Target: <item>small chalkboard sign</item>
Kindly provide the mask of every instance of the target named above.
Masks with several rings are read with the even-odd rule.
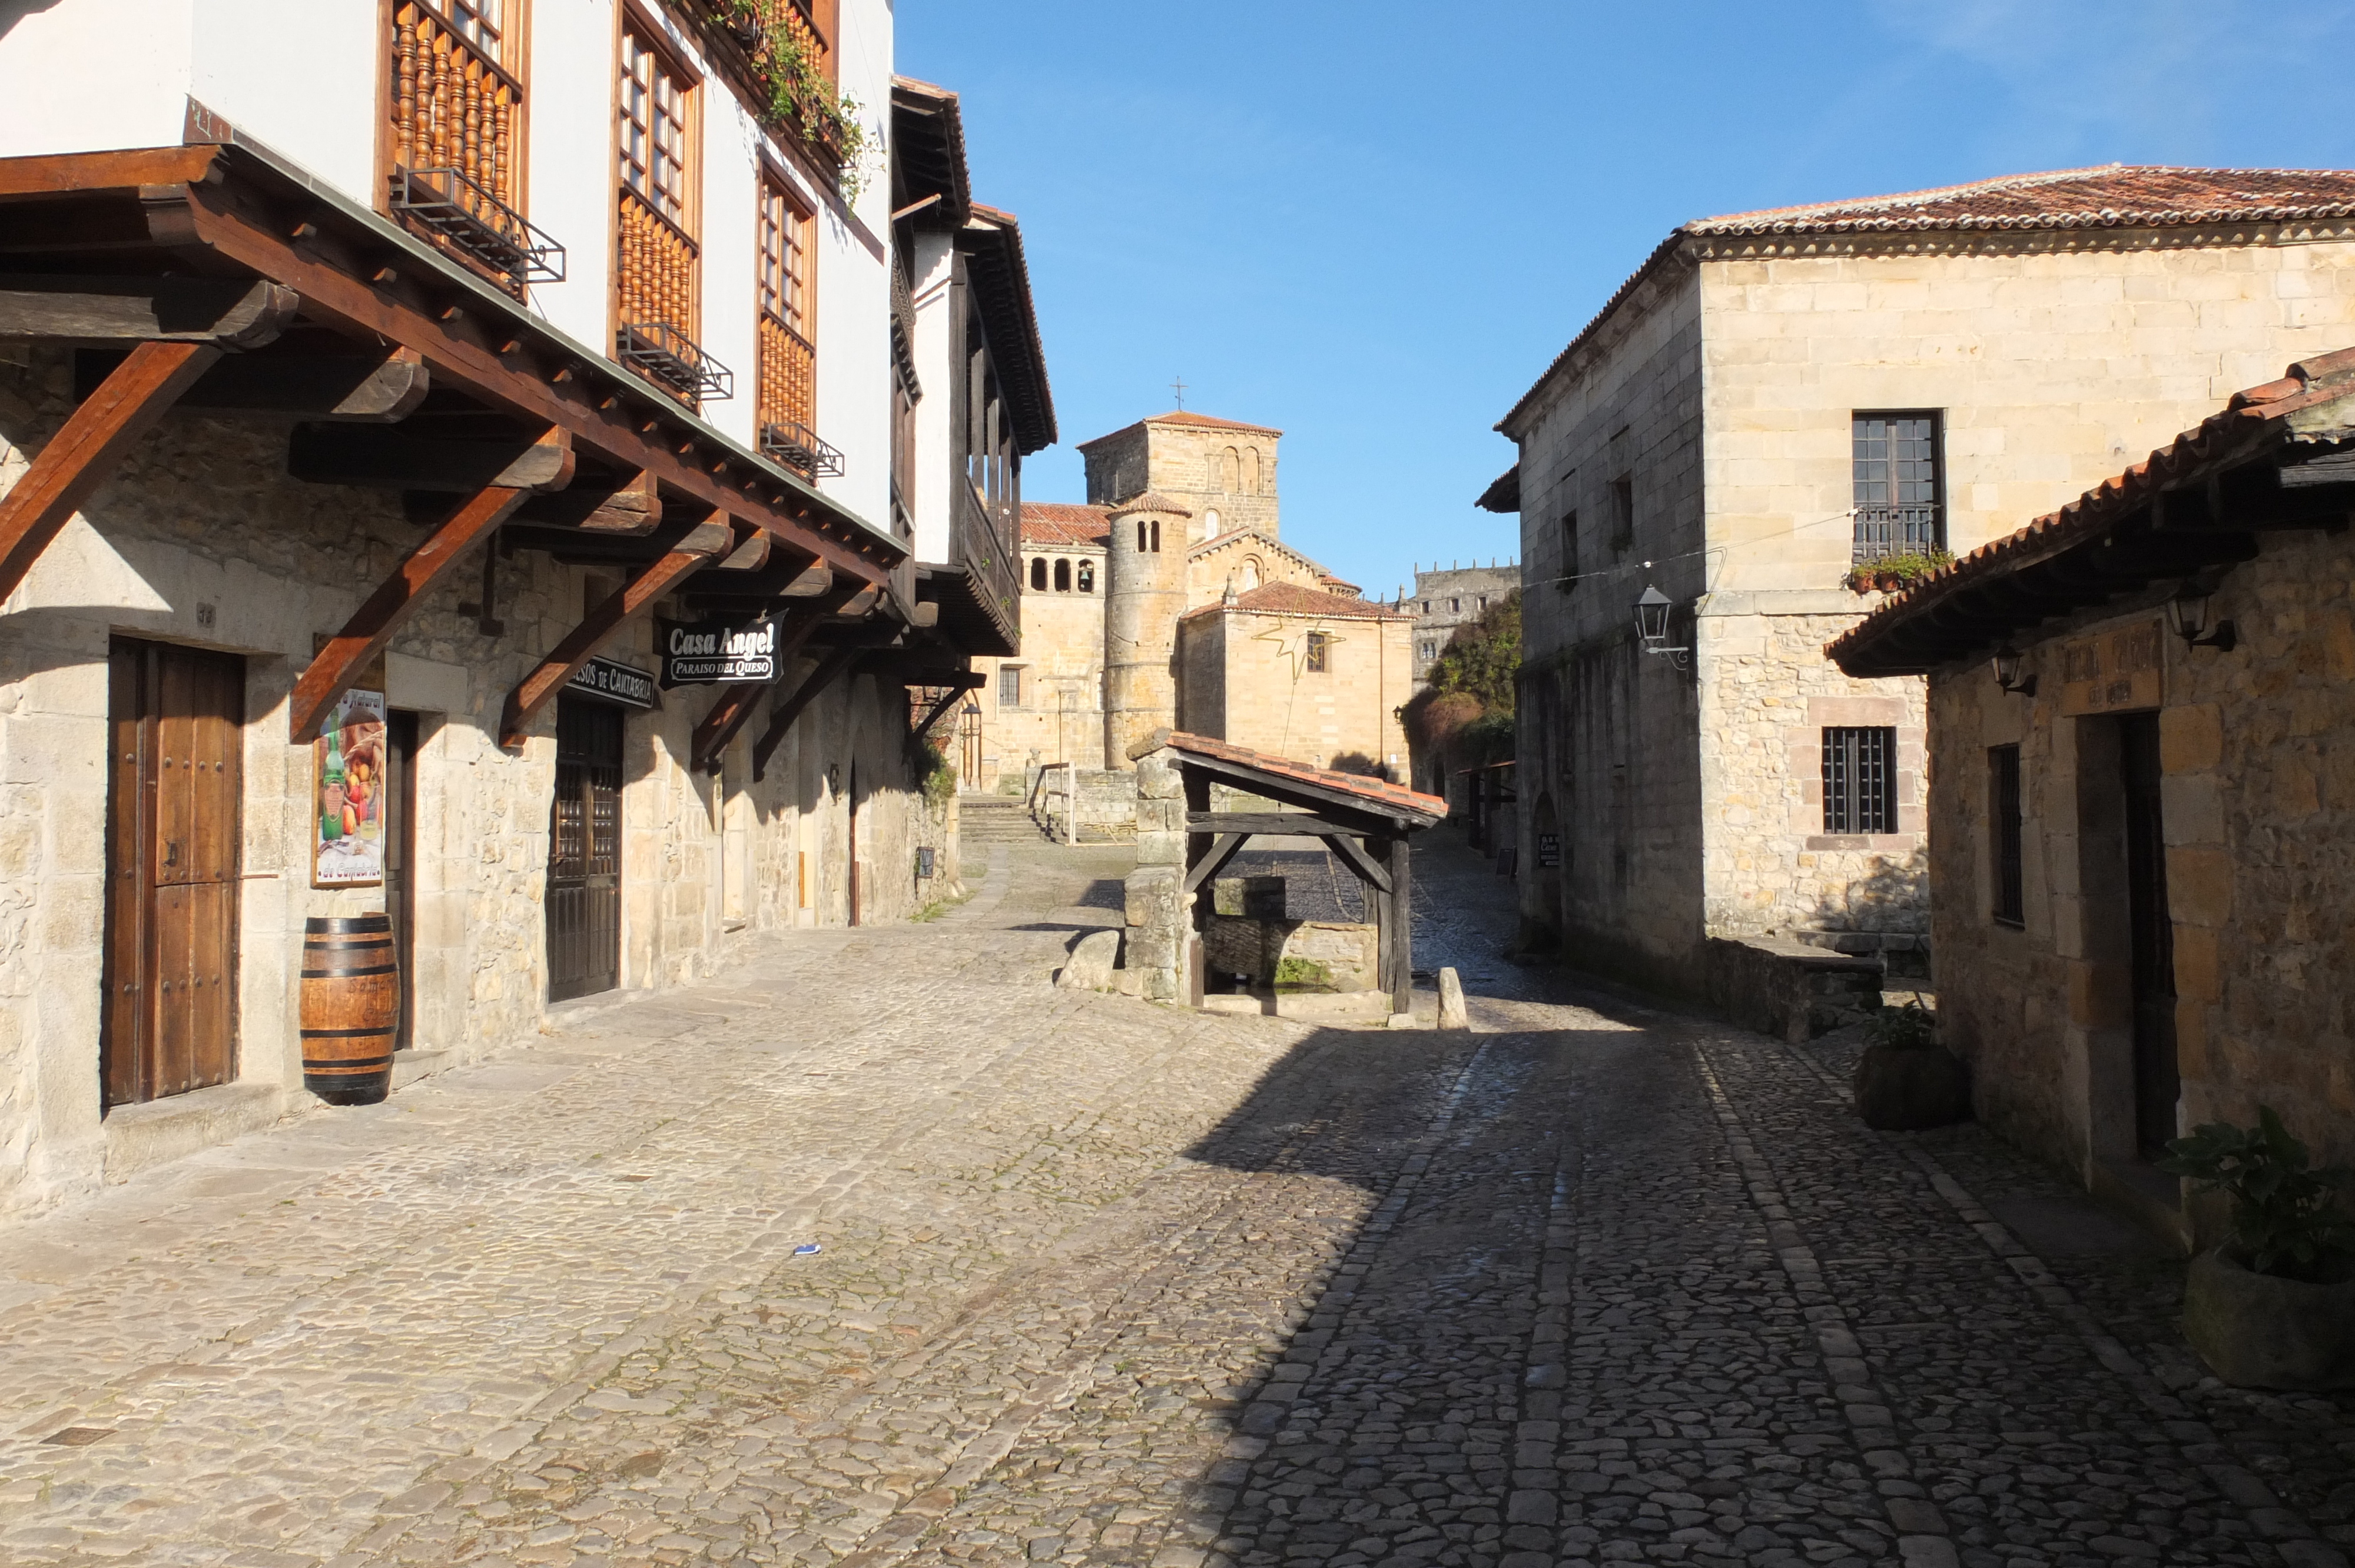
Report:
[[[1540,833],[1536,836],[1537,863],[1542,869],[1559,868],[1561,863],[1561,836],[1557,833]]]

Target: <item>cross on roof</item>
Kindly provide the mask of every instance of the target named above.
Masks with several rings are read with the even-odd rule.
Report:
[[[1183,394],[1187,387],[1181,376],[1173,381],[1172,386],[1176,397],[1178,410],[1182,411],[1184,408]]]

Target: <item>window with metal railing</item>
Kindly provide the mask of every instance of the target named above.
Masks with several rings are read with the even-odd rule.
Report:
[[[1859,412],[1852,415],[1853,560],[1861,562],[1904,555],[1923,554],[1944,547],[1942,418],[1934,409],[1900,412]]]
[[[704,354],[699,345],[699,257],[694,161],[697,85],[680,62],[633,21],[622,28],[619,65],[615,285],[618,358],[652,382],[688,403],[733,395],[732,375]]]
[[[520,57],[524,0],[401,0],[390,9],[387,68],[386,188],[388,210],[412,231],[480,270],[520,298],[532,281],[559,281],[564,277],[564,249],[522,217],[527,122]]]
[[[839,475],[844,470],[840,452],[817,436],[815,389],[815,363],[811,235],[812,216],[779,175],[763,169],[759,190],[757,280],[760,425],[764,450],[808,478]]]
[[[1899,831],[1893,762],[1896,731],[1887,726],[1826,726],[1822,732],[1823,832],[1834,834],[1889,833]]]

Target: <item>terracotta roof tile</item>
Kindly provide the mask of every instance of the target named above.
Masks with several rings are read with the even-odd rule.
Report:
[[[1135,514],[1147,512],[1188,518],[1193,515],[1191,510],[1160,493],[1147,490],[1107,510],[1107,515],[1114,519]]]
[[[1079,450],[1099,444],[1143,425],[1167,425],[1231,429],[1278,436],[1284,434],[1280,429],[1218,418],[1184,410],[1178,410],[1161,415],[1149,417],[1085,442],[1079,443]]]
[[[2350,400],[2348,421],[2355,424],[2355,347],[2321,355],[2292,365],[2285,376],[2233,394],[2223,409],[2053,513],[1964,556],[1890,598],[1824,650],[1836,662],[1864,656],[1870,645],[1896,627],[1928,612],[1947,597],[2101,535],[2163,489],[2180,484],[2204,468],[2227,466],[2260,440],[2277,419],[2334,401]]]
[[[1110,523],[1106,509],[1082,504],[1025,502],[1021,509],[1021,536],[1025,544],[1094,546],[1103,546],[1108,544]]]
[[[1385,620],[1412,620],[1414,617],[1391,610],[1371,601],[1288,582],[1272,582],[1240,595],[1232,604],[1215,602],[1188,612],[1184,620],[1225,609],[1298,615],[1329,619]]]
[[[1954,186],[1705,217],[1684,224],[1668,235],[1608,299],[1495,427],[1507,431],[1561,370],[1644,283],[1678,257],[1689,240],[1724,238],[1945,230],[1984,231],[2187,227],[2219,223],[2296,221],[2355,217],[2355,170],[2223,169],[2114,164],[2006,176]]]
[[[1404,814],[1437,821],[1446,817],[1447,801],[1370,777],[1319,768],[1220,740],[1182,732],[1173,732],[1155,737],[1173,749],[1231,763],[1265,773],[1274,779],[1287,779],[1361,798],[1387,816]]]

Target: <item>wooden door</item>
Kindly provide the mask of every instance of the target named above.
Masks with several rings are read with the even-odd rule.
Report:
[[[621,888],[620,800],[623,717],[619,709],[586,699],[559,696],[557,779],[551,821],[551,846],[546,905],[550,1001],[613,990],[619,979]]]
[[[413,1048],[416,824],[416,758],[420,741],[420,716],[412,711],[392,710],[388,713],[387,774],[384,791],[386,815],[383,842],[386,906],[392,928],[400,996],[400,1014],[394,1043],[396,1051]]]
[[[2143,713],[2120,719],[2120,752],[2125,815],[2127,896],[2132,971],[2134,1084],[2137,1143],[2145,1153],[2156,1155],[2177,1135],[2177,1107],[2180,1085],[2176,1040],[2171,919],[2167,886],[2158,719]]]
[[[227,1082],[234,1075],[235,988],[240,857],[240,735],[244,670],[237,657],[118,638],[110,646],[110,754],[107,892],[101,1061],[103,1099],[107,1107],[142,1102]]]

